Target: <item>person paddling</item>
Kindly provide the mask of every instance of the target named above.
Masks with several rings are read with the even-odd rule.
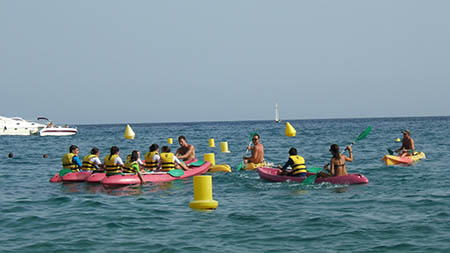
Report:
[[[403,157],[409,154],[414,152],[415,147],[413,138],[411,138],[409,130],[402,130],[403,135],[402,144],[402,146],[398,149],[394,151],[398,153],[399,153],[400,156]]]
[[[282,166],[278,165],[278,167],[281,171],[280,170],[279,175],[283,175],[297,177],[305,177],[307,174],[306,166],[305,164],[305,160],[302,156],[298,155],[297,150],[296,148],[292,147],[289,151],[289,158],[287,162]],[[289,170],[286,168],[290,167],[291,169]]]
[[[62,163],[63,169],[71,169],[73,173],[74,172],[79,172],[79,170],[82,166],[82,164],[78,156],[79,152],[79,148],[75,145],[71,145],[69,148],[69,153],[64,154],[62,158]]]
[[[252,146],[248,146],[247,150],[251,150],[251,156],[247,157],[243,156],[244,163],[246,163],[245,168],[245,169],[249,170],[253,170],[259,167],[261,167],[265,165],[264,160],[264,147],[261,143],[260,140],[260,136],[256,133],[255,133],[252,138],[253,148]]]
[[[322,168],[327,171],[328,171],[328,173],[324,172],[319,173],[319,177],[328,177],[341,176],[345,176],[347,175],[346,166],[346,162],[352,162],[353,160],[352,150],[351,145],[348,145],[345,150],[349,150],[349,156],[340,153],[338,144],[332,144],[329,151],[331,152],[332,156],[332,157],[329,164],[327,164]]]

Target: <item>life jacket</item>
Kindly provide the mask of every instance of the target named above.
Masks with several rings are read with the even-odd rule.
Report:
[[[73,153],[66,153],[62,158],[62,163],[63,169],[71,169],[73,173],[74,172],[78,172],[78,165],[74,163],[73,162],[73,157],[77,156]]]
[[[307,172],[305,164],[305,162],[304,158],[298,155],[289,156],[289,158],[293,160],[294,164],[292,165],[291,166],[292,170],[292,174],[295,175],[301,173],[305,173]]]
[[[174,154],[172,153],[162,153],[160,154],[161,164],[161,170],[164,171],[168,171],[174,169],[175,169]]]
[[[125,164],[124,165],[123,171],[121,172],[126,173],[131,173],[136,174],[137,171],[136,171],[135,167],[132,166],[135,164],[137,164],[139,168],[139,163],[136,161],[130,162],[130,160],[127,160]]]
[[[150,152],[147,152],[145,156],[145,169],[150,170],[156,170],[158,166],[158,164],[157,162],[153,160],[154,155],[159,153],[157,152],[159,151],[154,151]]]
[[[121,173],[121,169],[120,165],[116,164],[115,161],[115,159],[119,156],[117,155],[107,155],[104,160],[105,170],[107,175],[116,174]]]
[[[97,156],[95,154],[92,154],[84,156],[82,163],[82,169],[88,171],[92,171],[96,169],[95,164],[96,163],[91,162],[91,159]]]

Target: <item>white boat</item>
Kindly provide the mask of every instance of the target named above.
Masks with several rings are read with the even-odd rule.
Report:
[[[39,129],[43,129],[46,125],[38,123],[25,120],[23,118],[17,117],[10,117],[12,118],[0,116],[0,135],[20,135],[27,136],[32,134],[36,134],[41,130]]]
[[[51,121],[44,117],[39,117],[38,120],[45,120],[49,123],[46,126],[39,131],[40,136],[68,136],[77,134],[77,129],[75,128],[69,127],[68,125],[62,126],[58,126],[54,125]]]
[[[280,123],[281,121],[279,118],[278,109],[278,105],[279,104],[275,103],[275,121],[276,123]]]

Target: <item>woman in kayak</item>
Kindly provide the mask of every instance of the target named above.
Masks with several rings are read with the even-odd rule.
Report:
[[[289,158],[287,162],[286,162],[282,168],[279,164],[278,167],[281,170],[279,174],[280,175],[292,176],[297,177],[305,177],[307,172],[304,158],[303,157],[298,155],[297,151],[293,146],[289,151]],[[290,165],[291,169],[292,170],[287,170],[287,169]]]
[[[352,162],[353,160],[352,150],[351,145],[347,146],[345,150],[349,150],[349,156],[340,153],[338,144],[332,144],[329,151],[331,152],[332,156],[330,163],[325,165],[323,169],[328,171],[329,173],[320,172],[319,177],[326,177],[343,176],[347,175],[346,166],[346,162]]]

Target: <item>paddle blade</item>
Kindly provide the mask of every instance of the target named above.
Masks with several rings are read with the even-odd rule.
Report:
[[[198,161],[190,163],[189,166],[198,167],[204,164],[206,162],[203,160],[198,160]]]
[[[184,171],[181,169],[173,169],[175,170],[171,170],[167,173],[170,175],[174,177],[179,177],[184,175]]]
[[[370,127],[369,125],[365,130],[365,131],[360,134],[355,141],[355,143],[367,137],[370,133],[372,129],[371,125]]]
[[[60,177],[62,177],[67,174],[72,172],[72,170],[70,169],[61,169],[59,173]]]
[[[387,149],[388,153],[391,155],[395,154],[394,153],[394,151],[390,149]]]
[[[301,185],[308,185],[313,184],[317,176],[317,174],[315,174],[310,176],[309,176],[305,179],[302,181]]]
[[[321,171],[322,169],[323,168],[315,167],[311,167],[307,169],[308,172],[313,173],[317,173]]]
[[[238,166],[236,170],[239,171],[242,169],[243,165],[243,160]]]

